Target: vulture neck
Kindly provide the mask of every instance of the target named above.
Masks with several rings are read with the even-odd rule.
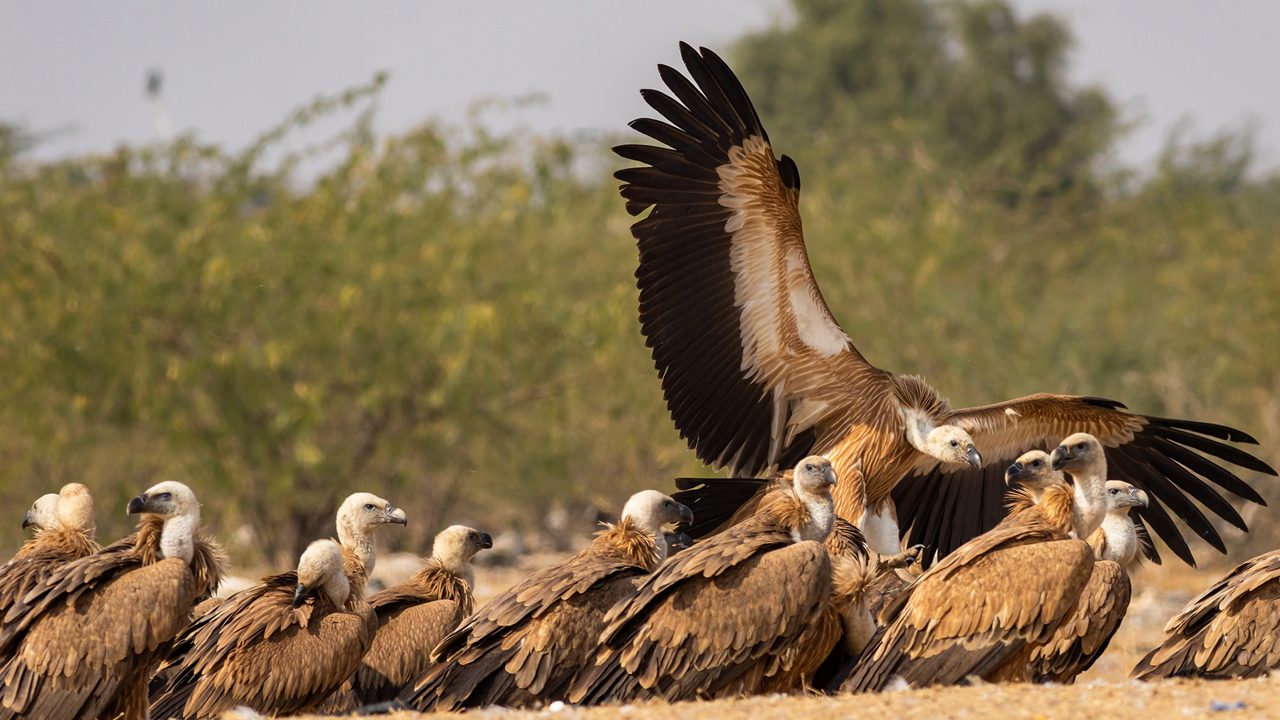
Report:
[[[427,566],[434,565],[440,570],[454,576],[466,584],[468,588],[474,588],[474,571],[469,561],[456,554],[444,554],[440,556],[433,556]]]
[[[376,560],[376,543],[372,532],[367,528],[351,528],[349,522],[341,522],[338,527],[338,535],[339,543],[346,549],[353,553],[362,565],[366,576],[372,573]]]
[[[654,544],[657,551],[657,562],[661,563],[668,557],[669,547],[662,528],[663,521],[650,512],[631,512],[625,510],[618,527],[628,527],[634,531],[639,531],[647,534]]]
[[[1074,495],[1073,510],[1073,519],[1076,538],[1086,539],[1099,528],[1107,514],[1106,491],[1106,466],[1098,467],[1099,463],[1092,463],[1078,473],[1073,473],[1073,491]]]
[[[811,540],[821,542],[827,538],[831,531],[834,524],[835,517],[833,500],[829,492],[821,495],[808,493],[797,488],[797,496],[807,511],[808,516],[807,522],[795,531],[798,541]]]
[[[1099,559],[1117,562],[1122,566],[1128,566],[1137,557],[1139,546],[1136,527],[1128,514],[1128,508],[1121,511],[1108,512],[1102,523],[1100,533],[1093,536],[1102,542],[1091,543],[1098,553]]]
[[[195,533],[199,523],[199,514],[198,509],[184,514],[177,515],[167,518],[164,522],[160,540],[160,554],[162,558],[177,558],[187,563],[191,562],[194,556],[194,543]]]

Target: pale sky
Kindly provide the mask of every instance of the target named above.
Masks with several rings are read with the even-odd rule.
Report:
[[[25,123],[33,131],[56,131],[38,152],[43,157],[107,150],[120,142],[141,143],[156,139],[155,114],[142,92],[149,68],[164,70],[164,104],[175,128],[237,149],[310,98],[363,82],[382,69],[392,74],[380,104],[378,128],[400,131],[432,115],[458,120],[474,98],[546,93],[548,104],[511,111],[500,121],[549,131],[621,130],[627,121],[647,111],[636,90],[657,84],[656,62],[678,63],[677,40],[723,49],[735,37],[785,15],[780,0],[651,0],[637,5],[588,0],[545,2],[313,2],[122,0],[117,2],[0,0],[0,119]],[[1172,126],[1189,117],[1196,137],[1255,121],[1267,164],[1280,165],[1280,44],[1272,39],[1280,23],[1280,2],[1173,0],[1014,0],[1020,12],[1051,11],[1068,18],[1079,42],[1071,64],[1074,79],[1104,85],[1141,127],[1120,146],[1121,159],[1132,164],[1153,159]]]

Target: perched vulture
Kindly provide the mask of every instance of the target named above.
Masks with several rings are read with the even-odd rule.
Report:
[[[1060,625],[1050,640],[1032,651],[1030,663],[1034,682],[1072,683],[1078,675],[1091,667],[1105,650],[1124,618],[1131,596],[1131,586],[1126,567],[1138,556],[1139,544],[1136,528],[1128,514],[1131,508],[1145,506],[1147,499],[1144,492],[1123,481],[1107,481],[1106,486],[1106,517],[1100,528],[1088,538],[1097,558],[1073,616]]]
[[[24,544],[13,558],[0,567],[0,618],[4,611],[57,568],[71,561],[85,557],[100,550],[95,538],[95,525],[92,501],[88,488],[78,483],[71,483],[62,487],[59,493],[43,495],[24,516],[23,527],[37,527],[35,536]]]
[[[1139,660],[1130,677],[1142,680],[1178,677],[1196,677],[1208,679],[1223,679],[1263,677],[1280,668],[1280,550],[1273,550],[1242,563],[1194,599],[1166,625],[1164,642]]]
[[[193,602],[207,589],[193,568],[198,542],[199,506],[189,487],[172,481],[160,483],[128,503],[130,514],[147,513],[161,521],[159,533],[141,531],[98,552],[58,567],[42,583],[6,608],[0,632],[0,718],[29,717],[47,720],[103,717],[132,719],[147,717],[147,678],[175,635],[186,625]],[[205,570],[216,577],[217,568]]]
[[[699,698],[733,697],[757,692],[770,678],[787,673],[803,653],[796,649],[812,626],[821,622],[831,592],[832,562],[823,544],[834,523],[831,489],[837,478],[829,460],[814,456],[799,461],[790,490],[774,494],[756,515],[670,558],[631,595],[609,611],[593,665],[575,678],[568,700],[575,703],[628,702],[653,696],[671,701]]]
[[[272,576],[231,596],[183,629],[152,687],[150,713],[156,718],[214,718],[239,705],[267,714],[284,715],[312,711],[354,672],[373,637],[377,619],[364,595],[368,572],[375,562],[374,530],[388,523],[405,524],[404,512],[369,492],[348,496],[337,513],[339,541],[325,540],[313,542],[300,557],[297,571]]]
[[[741,475],[771,474],[812,453],[828,456],[842,478],[860,458],[866,487],[844,482],[835,492],[836,514],[858,522],[874,551],[898,553],[900,533],[910,532],[910,544],[924,543],[926,559],[945,555],[1002,520],[1003,468],[1027,448],[1051,449],[1072,432],[1087,431],[1100,439],[1115,475],[1149,492],[1151,503],[1138,514],[1184,562],[1195,560],[1166,506],[1194,532],[1219,551],[1226,551],[1220,535],[1195,502],[1242,530],[1246,522],[1214,486],[1261,505],[1263,498],[1246,482],[1208,456],[1260,473],[1277,474],[1266,462],[1221,441],[1257,444],[1249,434],[1223,425],[1132,414],[1119,401],[1040,393],[983,407],[954,409],[925,380],[880,369],[869,363],[835,321],[815,281],[801,231],[798,169],[786,154],[778,158],[743,86],[716,53],[680,44],[689,78],[663,64],[658,71],[671,94],[645,89],[640,94],[667,122],[643,117],[630,126],[666,147],[627,144],[614,149],[620,156],[642,164],[616,172],[629,214],[651,213],[631,226],[638,245],[639,317],[675,426],[701,460]],[[718,482],[702,489],[707,493],[731,487]]]
[[[439,533],[434,540],[432,554],[419,572],[406,582],[375,593],[369,601],[377,618],[376,635],[353,676],[320,709],[326,714],[342,714],[360,707],[393,699],[400,689],[429,669],[432,650],[472,612],[474,576],[471,559],[481,550],[493,547],[489,534],[465,526],[454,525]]]
[[[525,707],[564,699],[575,674],[594,657],[605,614],[617,601],[632,594],[641,582],[667,555],[661,526],[690,520],[689,510],[658,491],[648,490],[633,495],[624,507],[619,523],[598,532],[589,546],[563,563],[537,571],[520,583],[486,603],[436,647],[433,667],[400,695],[401,703],[419,711],[471,708],[493,705]]]
[[[897,677],[912,687],[956,684],[972,676],[988,681],[1028,680],[1030,651],[1053,635],[1059,624],[1070,617],[1095,565],[1093,549],[1084,541],[1069,538],[1073,530],[1073,497],[1071,489],[1048,466],[1032,469],[1020,463],[1008,469],[1010,481],[1032,487],[1032,492],[1016,495],[1009,514],[998,526],[966,543],[924,573],[912,587],[882,613],[881,620],[886,626],[871,642],[840,685],[841,690],[860,692],[884,690]]]

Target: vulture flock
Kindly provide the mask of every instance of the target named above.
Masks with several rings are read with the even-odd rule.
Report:
[[[459,524],[441,531],[419,572],[403,584],[368,593],[381,525],[406,524],[405,512],[369,492],[352,494],[336,509],[336,538],[312,541],[293,568],[226,597],[216,595],[226,560],[219,545],[200,531],[200,504],[188,485],[163,481],[127,503],[138,530],[104,548],[97,545],[91,492],[76,482],[36,500],[22,521],[35,535],[0,570],[0,718],[211,718],[241,706],[269,715],[618,703],[653,698],[670,701],[806,691],[861,692],[984,681],[1071,682],[1099,658],[1122,622],[1132,593],[1129,573],[1142,555],[1158,563],[1153,534],[1183,561],[1195,563],[1180,526],[1225,552],[1208,512],[1243,530],[1246,524],[1221,491],[1260,505],[1264,499],[1228,465],[1275,476],[1268,464],[1228,443],[1256,443],[1240,430],[1205,422],[1133,414],[1116,400],[1043,393],[976,408],[954,409],[925,381],[871,366],[835,322],[815,282],[800,231],[798,169],[787,156],[777,157],[743,87],[718,55],[681,44],[687,75],[664,65],[658,71],[669,92],[641,91],[663,120],[639,119],[631,125],[660,145],[622,145],[615,152],[640,164],[617,172],[633,226],[639,250],[640,319],[674,423],[700,458],[739,477],[678,480],[674,497],[651,489],[636,493],[582,551],[476,606],[471,558],[493,544],[488,534]],[[1139,661],[1133,677],[1253,678],[1280,667],[1280,550],[1241,563],[1169,621],[1163,642]]]

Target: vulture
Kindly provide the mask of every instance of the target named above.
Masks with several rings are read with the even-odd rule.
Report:
[[[1263,677],[1280,668],[1280,550],[1272,550],[1240,564],[1194,599],[1165,626],[1163,642],[1140,660],[1131,673],[1131,677],[1142,680],[1179,677],[1195,677],[1209,679],[1226,679]]]
[[[620,521],[598,532],[589,546],[562,563],[535,572],[523,581],[482,606],[435,648],[432,668],[404,689],[399,698],[402,704],[419,711],[463,709],[494,705],[525,707],[564,699],[577,671],[589,664],[597,648],[605,614],[617,601],[631,595],[642,581],[668,554],[661,526],[691,520],[689,510],[662,493],[647,489],[632,496],[624,506]],[[684,550],[678,557],[686,557],[692,550]]]
[[[1029,680],[1029,652],[1050,638],[1060,623],[1071,617],[1094,566],[1094,552],[1086,542],[1074,538],[1074,495],[1059,473],[1047,466],[1020,462],[1007,469],[1008,481],[1028,488],[1028,492],[1014,493],[1009,515],[993,529],[969,541],[922,574],[917,582],[882,612],[880,620],[884,625],[843,679],[835,679],[841,690],[859,692],[884,690],[896,677],[912,687],[956,684],[972,676],[988,681]]]
[[[925,559],[943,556],[1002,520],[1003,469],[1023,450],[1052,448],[1073,432],[1086,431],[1100,439],[1116,476],[1148,492],[1151,504],[1138,513],[1179,558],[1194,565],[1193,555],[1169,511],[1214,548],[1225,553],[1225,544],[1200,506],[1244,531],[1246,523],[1216,487],[1260,505],[1263,496],[1219,460],[1259,473],[1277,474],[1268,464],[1227,442],[1257,444],[1249,434],[1223,425],[1130,413],[1121,402],[1093,397],[1040,393],[981,407],[955,409],[923,379],[872,366],[834,319],[814,278],[801,229],[799,172],[792,158],[777,155],[743,86],[720,56],[682,43],[679,48],[689,76],[662,64],[658,73],[671,94],[646,88],[640,94],[664,120],[640,118],[630,126],[660,145],[625,144],[614,148],[617,155],[640,164],[616,172],[629,215],[651,211],[630,228],[638,246],[639,318],[675,427],[703,462],[746,476],[774,473],[811,454],[828,456],[842,478],[859,459],[866,483],[842,483],[835,491],[836,513],[859,524],[873,549],[884,554],[898,553],[901,535],[926,546]],[[758,501],[759,495],[732,494],[716,502],[730,518],[734,504]],[[708,494],[735,488],[731,484],[713,483],[699,488]],[[686,498],[675,496],[693,507],[701,525],[711,521]]]
[[[57,568],[67,563],[90,555],[100,549],[95,539],[95,525],[92,499],[87,487],[79,483],[70,483],[62,487],[58,493],[44,495],[36,501],[24,516],[23,527],[36,527],[36,534],[22,546],[13,558],[0,567],[0,608],[8,608]]]
[[[240,705],[264,714],[283,715],[312,711],[353,673],[372,641],[377,620],[365,596],[365,584],[375,559],[374,530],[387,523],[406,524],[405,512],[371,493],[356,493],[346,499],[337,513],[338,540],[314,541],[300,557],[297,571],[272,576],[229,597],[186,627],[175,641],[165,666],[152,683],[150,713],[156,718],[214,718]]]
[[[812,456],[799,461],[789,490],[774,494],[755,516],[670,558],[633,593],[608,611],[593,666],[579,673],[569,693],[569,702],[580,703],[627,702],[656,696],[668,701],[739,696],[758,692],[769,679],[788,672],[804,653],[797,646],[815,624],[821,623],[831,590],[832,562],[823,544],[835,523],[831,490],[837,477],[828,459]]]
[[[1130,508],[1143,506],[1148,502],[1145,493],[1126,482],[1113,480],[1106,483],[1107,513],[1102,525],[1088,538],[1097,558],[1073,616],[1061,624],[1050,640],[1032,651],[1030,663],[1033,681],[1040,683],[1049,682],[1070,684],[1102,655],[1124,618],[1131,598],[1131,587],[1127,567],[1136,560],[1140,548],[1136,527],[1129,516]]]
[[[101,717],[133,719],[147,717],[147,678],[176,634],[187,624],[192,604],[209,589],[204,583],[221,577],[219,568],[196,569],[200,508],[192,491],[181,482],[161,482],[130,501],[128,512],[159,519],[159,533],[140,531],[89,556],[61,565],[36,587],[5,607],[0,633],[0,718],[30,717],[48,720]]]
[[[422,569],[406,582],[375,593],[369,601],[377,619],[376,635],[354,674],[333,697],[322,706],[321,711],[328,714],[346,713],[366,705],[392,700],[403,687],[428,669],[432,650],[473,611],[474,571],[470,562],[478,552],[492,547],[492,539],[488,534],[466,526],[454,525],[435,536],[431,557],[426,560]]]

